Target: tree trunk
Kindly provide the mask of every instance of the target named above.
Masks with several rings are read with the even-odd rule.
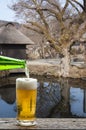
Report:
[[[64,50],[64,56],[61,61],[61,76],[64,77],[69,77],[69,73],[70,61],[70,57],[68,51],[68,49],[66,47]]]

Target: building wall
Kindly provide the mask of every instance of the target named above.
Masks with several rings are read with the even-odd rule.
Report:
[[[1,55],[10,57],[15,58],[22,59],[26,59],[26,45],[12,44],[3,44],[5,45],[0,45],[0,53]]]

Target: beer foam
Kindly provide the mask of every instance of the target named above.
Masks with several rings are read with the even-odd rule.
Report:
[[[17,78],[16,81],[16,88],[23,89],[36,89],[37,87],[37,79],[31,78]]]

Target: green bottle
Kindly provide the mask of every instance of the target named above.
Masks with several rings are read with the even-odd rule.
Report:
[[[0,70],[5,70],[14,69],[21,68],[25,68],[26,62],[25,60],[22,60],[8,57],[4,56],[1,56],[0,54]]]

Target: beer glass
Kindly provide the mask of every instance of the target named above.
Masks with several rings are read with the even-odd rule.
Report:
[[[17,113],[17,118],[16,116],[18,124],[24,126],[31,126],[36,124],[36,119],[35,121],[36,117],[35,115],[36,111],[36,105],[37,89],[37,79],[31,78],[17,78],[16,81],[16,97]]]

